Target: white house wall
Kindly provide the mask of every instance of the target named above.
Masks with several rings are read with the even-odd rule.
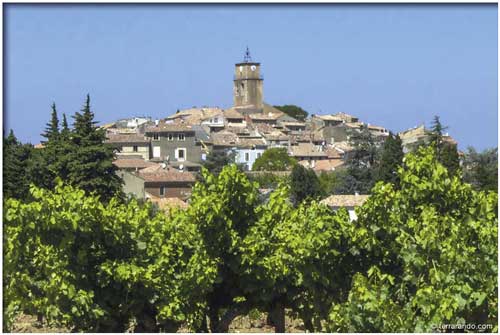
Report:
[[[245,164],[248,171],[250,171],[256,159],[262,155],[265,150],[266,149],[235,149],[236,155],[236,156],[235,160],[237,164]],[[248,152],[248,161],[245,159]]]

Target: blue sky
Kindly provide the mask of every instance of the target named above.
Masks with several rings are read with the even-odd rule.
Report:
[[[261,62],[264,76],[264,100],[271,104],[297,104],[313,114],[344,112],[358,116],[363,121],[399,131],[424,123],[429,125],[434,115],[438,114],[462,149],[470,145],[480,149],[497,146],[498,122],[498,84],[497,5],[178,5],[34,5],[4,4],[5,26],[4,57],[4,128],[13,129],[20,140],[37,143],[50,115],[50,104],[55,101],[59,111],[71,116],[82,107],[86,93],[90,94],[96,119],[102,123],[130,116],[145,115],[160,118],[174,113],[177,109],[198,106],[230,107],[232,103],[232,77],[235,63],[242,60],[245,47],[249,46],[254,60]]]

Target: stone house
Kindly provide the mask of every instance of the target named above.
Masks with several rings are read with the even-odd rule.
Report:
[[[161,162],[165,161],[174,162],[183,162],[200,163],[202,154],[204,151],[201,142],[197,139],[195,131],[192,126],[179,122],[174,122],[168,123],[162,122],[157,125],[146,128],[145,135],[151,140],[152,156],[151,160]]]
[[[262,155],[267,148],[267,146],[262,138],[238,138],[236,146],[233,148],[236,153],[235,162],[238,164],[242,164],[246,171],[251,171],[256,159],[262,156]]]
[[[295,158],[299,161],[308,161],[312,164],[314,164],[313,161],[327,159],[328,155],[323,151],[321,147],[317,146],[312,143],[300,142],[297,144],[289,147],[289,155]]]
[[[108,133],[105,143],[110,144],[117,151],[116,154],[118,156],[128,156],[130,155],[135,156],[139,155],[145,160],[149,160],[151,155],[150,150],[150,140],[142,135],[134,133],[135,134],[112,134]]]
[[[282,126],[286,131],[301,132],[306,130],[306,124],[303,122],[297,122],[285,121],[281,123]]]
[[[191,172],[175,169],[164,164],[158,164],[157,166],[149,167],[141,170],[136,174],[144,180],[144,189],[147,197],[149,195],[160,198],[174,198],[186,199],[190,196],[192,187],[193,187],[196,181],[195,177]]]
[[[224,111],[223,113],[225,118],[227,126],[246,126],[246,121],[244,116],[233,108],[230,108],[225,110]]]
[[[138,199],[145,199],[145,186],[144,179],[132,172],[122,169],[115,172],[123,181],[122,189],[125,195],[134,197]]]

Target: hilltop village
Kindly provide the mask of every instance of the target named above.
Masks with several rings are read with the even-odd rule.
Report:
[[[317,172],[332,171],[343,168],[346,156],[352,149],[348,136],[354,131],[368,130],[376,144],[381,145],[390,132],[382,126],[365,123],[357,117],[344,113],[321,115],[312,115],[302,120],[293,117],[264,101],[263,78],[261,74],[261,64],[251,60],[248,48],[243,61],[234,66],[233,106],[226,109],[215,107],[205,107],[185,109],[159,120],[154,120],[149,117],[135,117],[104,125],[107,135],[107,142],[115,148],[117,157],[114,163],[119,169],[119,174],[124,181],[124,192],[133,194],[139,198],[146,198],[161,204],[165,202],[183,207],[196,180],[195,174],[200,171],[209,154],[218,151],[235,153],[235,162],[247,171],[252,171],[253,164],[267,149],[279,147],[286,148],[288,155],[295,158],[300,164]],[[429,132],[423,125],[399,133],[405,151],[410,151],[415,146],[428,140]],[[445,139],[450,142],[457,143],[446,134]]]

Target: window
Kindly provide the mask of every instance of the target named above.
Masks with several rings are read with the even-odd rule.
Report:
[[[257,153],[257,158],[260,158],[262,154],[261,153]]]
[[[165,194],[165,186],[160,186],[160,188],[159,192],[160,196],[164,196]]]
[[[178,140],[180,141],[184,141],[185,139],[185,135],[183,133],[179,133],[178,136]]]
[[[159,134],[155,133],[153,135],[153,140],[159,140]]]
[[[133,147],[133,152],[138,152],[138,147],[139,146],[135,145]]]
[[[168,141],[172,141],[173,139],[173,134],[169,133],[168,136]]]
[[[185,161],[187,155],[186,148],[177,148],[175,151],[175,157],[177,160],[178,161]]]
[[[245,153],[245,161],[248,162],[249,160],[249,153]]]
[[[215,117],[213,123],[218,123],[219,121],[219,120],[216,116],[216,119]]]
[[[160,146],[153,146],[153,157],[156,158],[160,158],[161,152]]]

